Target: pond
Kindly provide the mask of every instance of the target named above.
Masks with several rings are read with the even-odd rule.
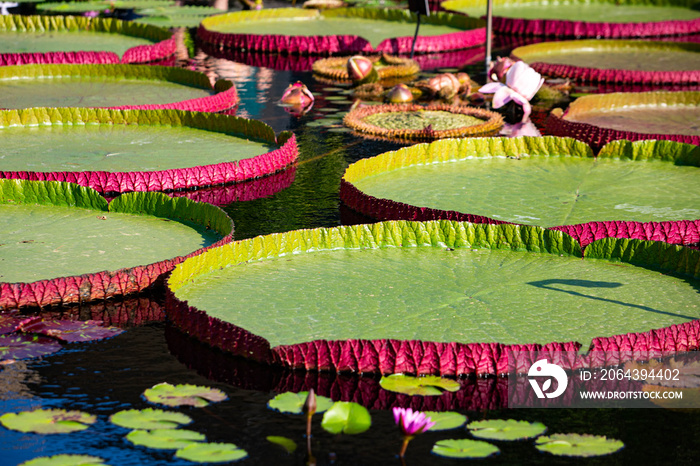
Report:
[[[142,465],[191,465],[190,461],[174,459],[172,453],[137,447],[123,439],[129,430],[111,424],[107,418],[117,410],[151,408],[140,394],[157,383],[206,385],[223,390],[229,399],[203,408],[178,408],[195,420],[188,428],[206,434],[208,441],[232,442],[246,450],[249,456],[236,465],[309,465],[304,446],[305,425],[302,416],[282,414],[266,407],[267,402],[279,392],[313,389],[336,400],[357,401],[371,409],[372,428],[360,435],[332,435],[321,430],[319,415],[315,418],[312,447],[318,465],[454,465],[461,461],[437,457],[429,452],[436,441],[447,438],[470,438],[466,430],[427,433],[414,439],[403,463],[397,455],[402,440],[389,408],[408,403],[408,398],[378,389],[377,378],[300,372],[273,369],[223,354],[185,336],[167,322],[163,289],[157,288],[142,297],[81,307],[51,309],[55,313],[79,314],[82,319],[100,319],[125,326],[127,331],[107,341],[68,344],[59,354],[6,366],[0,374],[0,414],[43,407],[82,410],[98,416],[97,423],[84,432],[59,435],[24,434],[0,428],[0,463],[12,466],[38,456],[72,453],[97,455],[113,466]],[[327,227],[368,221],[340,204],[338,190],[345,168],[355,161],[401,147],[393,143],[358,138],[342,126],[341,119],[352,103],[347,86],[333,86],[316,81],[310,72],[256,67],[196,52],[197,67],[213,77],[235,81],[241,101],[235,114],[264,121],[276,131],[293,130],[299,144],[299,160],[296,167],[272,178],[221,189],[202,191],[202,198],[243,199],[222,206],[235,222],[235,239],[302,228]],[[700,458],[700,412],[657,409],[505,409],[505,379],[464,379],[458,396],[447,394],[430,401],[413,401],[412,406],[429,406],[433,410],[453,410],[466,414],[471,419],[518,419],[543,422],[551,433],[574,433],[602,435],[622,440],[627,447],[611,456],[582,460],[581,464],[697,464]],[[529,441],[519,442],[498,442],[501,454],[482,461],[486,464],[568,464],[572,461],[537,452]],[[276,104],[285,88],[298,80],[307,84],[317,100],[308,114],[295,117]],[[456,71],[456,65],[472,62],[465,69],[477,78],[483,66],[479,55],[467,50],[461,58],[453,54],[447,67],[427,72]],[[291,454],[265,440],[267,436],[288,436],[301,446]]]

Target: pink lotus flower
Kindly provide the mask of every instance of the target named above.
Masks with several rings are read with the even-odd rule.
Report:
[[[544,78],[537,72],[524,62],[518,61],[509,68],[506,74],[506,83],[494,82],[488,83],[480,88],[478,92],[487,93],[493,93],[493,108],[500,108],[512,100],[523,107],[524,114],[522,121],[527,120],[531,112],[531,106],[529,102],[535,95],[544,82]]]
[[[403,459],[408,444],[413,437],[426,431],[436,424],[431,418],[426,416],[425,413],[418,411],[414,411],[410,408],[393,407],[393,411],[395,422],[400,428],[404,438],[401,450],[399,456]]]
[[[313,106],[315,98],[306,85],[300,82],[296,82],[296,83],[289,85],[283,94],[280,100],[280,105],[284,106],[287,112],[295,116],[299,116],[304,114],[310,110]]]
[[[516,62],[508,57],[497,57],[497,61],[491,63],[489,74],[490,78],[494,81],[503,81],[508,69]]]

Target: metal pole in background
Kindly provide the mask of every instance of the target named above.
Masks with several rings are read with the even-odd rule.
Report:
[[[408,0],[409,7],[409,11],[416,13],[417,17],[417,23],[412,45],[410,57],[412,59],[414,55],[415,45],[418,37],[420,24],[422,15],[425,15],[426,17],[430,16],[430,10],[428,0]]]
[[[485,61],[486,81],[487,83],[491,81],[489,70],[491,65],[492,45],[492,20],[493,0],[487,0],[486,25],[486,53]]]
[[[417,23],[415,32],[412,45],[411,51],[410,58],[413,59],[414,55],[415,46],[419,31],[421,16],[422,16],[420,12],[418,13],[417,14]]]

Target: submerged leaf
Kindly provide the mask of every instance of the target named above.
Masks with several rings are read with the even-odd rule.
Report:
[[[35,458],[22,463],[18,466],[106,466],[103,459],[98,457],[86,455],[60,454],[52,456]]]
[[[473,436],[479,438],[493,440],[518,440],[532,438],[540,435],[546,432],[547,428],[544,424],[537,422],[529,423],[531,422],[510,419],[506,420],[495,419],[491,420],[487,420],[471,422],[467,427]]]
[[[289,454],[293,453],[297,448],[297,444],[292,440],[286,437],[280,436],[267,436],[266,439],[270,442],[280,446],[285,449]]]
[[[209,405],[209,402],[219,402],[227,399],[227,395],[218,389],[208,387],[186,384],[182,384],[174,386],[168,383],[160,383],[145,391],[143,395],[149,402],[171,406],[179,406],[184,405],[198,407],[203,407]]]
[[[155,449],[170,449],[175,450],[183,448],[193,443],[205,441],[205,435],[194,431],[182,429],[167,429],[145,430],[134,430],[127,435],[126,439],[133,443],[133,444]]]
[[[124,332],[124,330],[116,327],[109,327],[101,326],[102,322],[90,320],[86,321],[50,320],[41,319],[32,321],[28,324],[22,325],[21,330],[28,333],[37,333],[52,337],[67,342],[85,342],[110,338]]]
[[[0,417],[0,423],[9,429],[24,432],[32,432],[44,434],[63,433],[67,433],[79,431],[86,429],[97,420],[96,416],[79,411],[70,411],[59,409],[49,409],[45,410],[39,409],[38,410],[15,413],[7,413]]]
[[[486,442],[467,439],[449,439],[436,442],[431,451],[436,455],[453,458],[485,458],[492,455],[498,454],[500,451],[498,447]]]
[[[321,426],[327,431],[333,434],[345,433],[346,434],[357,434],[367,431],[371,425],[371,417],[368,410],[363,406],[353,402],[346,402],[340,401],[333,404],[333,406],[324,413]]]
[[[176,451],[175,456],[192,462],[205,463],[230,462],[239,460],[247,457],[247,452],[234,444],[228,443],[195,443]]]
[[[299,393],[289,392],[279,394],[268,402],[268,407],[275,410],[285,413],[298,414],[302,414],[304,404],[308,395],[308,391],[298,392]],[[320,413],[326,411],[333,405],[333,401],[329,398],[316,395],[316,402],[317,405],[315,413]]]
[[[159,429],[176,429],[182,425],[191,423],[192,419],[188,416],[178,412],[148,408],[141,410],[133,409],[120,411],[110,416],[110,422],[116,425],[127,428],[132,429],[152,430]]]
[[[29,359],[54,353],[62,349],[61,344],[53,339],[37,335],[17,334],[8,334],[6,335],[0,335],[0,360],[8,360]]]
[[[456,380],[432,376],[416,377],[400,374],[393,374],[391,375],[382,377],[380,381],[380,386],[386,390],[412,395],[431,396],[435,396],[442,395],[445,391],[454,392],[459,390],[461,386]]]
[[[536,439],[535,445],[538,450],[560,456],[586,457],[606,455],[616,452],[624,447],[624,443],[615,439],[609,439],[604,436],[572,434],[554,434],[549,436],[543,436]]]
[[[436,424],[430,427],[430,431],[450,430],[460,427],[467,421],[467,416],[454,412],[444,412],[424,411],[424,414],[432,420]]]

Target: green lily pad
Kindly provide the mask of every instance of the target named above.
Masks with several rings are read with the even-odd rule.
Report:
[[[136,445],[142,446],[155,449],[170,449],[175,450],[183,448],[193,443],[205,441],[205,435],[194,431],[182,429],[157,429],[155,430],[135,430],[126,435],[126,439]]]
[[[459,382],[453,379],[443,378],[436,376],[429,376],[415,377],[402,374],[392,374],[387,376],[383,376],[380,381],[380,386],[386,390],[410,395],[431,396],[437,396],[442,395],[445,391],[454,392],[459,390],[461,386]]]
[[[609,439],[604,436],[573,434],[555,434],[548,436],[544,436],[538,437],[535,441],[535,446],[538,450],[558,456],[587,457],[607,455],[618,451],[624,447],[624,443],[615,439]]]
[[[529,423],[531,422],[510,419],[506,420],[495,419],[491,420],[475,421],[470,423],[467,428],[473,436],[481,439],[494,440],[521,440],[536,437],[546,432],[547,428],[544,424],[537,422]]]
[[[43,434],[66,433],[81,431],[86,429],[97,420],[96,416],[80,411],[70,411],[59,409],[38,410],[15,413],[6,413],[0,417],[0,423],[4,426],[9,429],[27,433],[31,432]]]
[[[432,453],[441,456],[452,458],[471,458],[485,458],[500,453],[499,448],[486,442],[467,439],[448,439],[436,442],[432,449]]]
[[[62,454],[52,456],[35,458],[24,462],[17,466],[107,466],[104,459],[98,457],[86,455]]]
[[[266,439],[270,442],[274,444],[278,445],[285,449],[290,454],[297,450],[297,444],[292,440],[286,437],[280,436],[267,436]]]
[[[237,461],[247,457],[247,452],[234,444],[228,443],[194,443],[174,452],[176,457],[190,461],[200,463],[216,463]]]
[[[424,411],[424,413],[428,418],[436,424],[429,428],[431,432],[434,431],[449,430],[458,428],[465,424],[467,420],[467,416],[456,412],[446,412]]]
[[[190,424],[193,420],[188,416],[178,412],[148,408],[141,410],[132,409],[120,411],[110,416],[110,422],[116,425],[130,429],[145,430],[177,429],[182,425]]]
[[[625,153],[607,152],[595,159],[588,145],[571,139],[550,137],[538,138],[523,137],[510,140],[495,138],[479,140],[437,141],[426,147],[409,147],[360,161],[348,167],[343,179],[362,192],[363,196],[390,200],[411,206],[477,215],[504,221],[549,227],[599,221],[621,220],[642,222],[679,220],[700,218],[700,185],[697,181],[700,161],[674,157],[666,151],[658,151],[644,158],[630,159]]]
[[[292,392],[287,392],[276,395],[275,397],[268,402],[268,407],[283,413],[300,414],[302,413],[304,404],[308,395],[308,392],[304,391],[296,393]],[[316,405],[317,403],[316,413],[321,413],[332,407],[334,403],[331,399],[323,396],[316,395]]]
[[[184,406],[202,407],[207,406],[212,402],[218,402],[228,399],[227,395],[219,389],[201,386],[186,384],[172,385],[168,383],[160,383],[146,390],[143,395],[149,402],[169,406]]]
[[[358,434],[367,431],[371,425],[371,417],[369,411],[363,406],[354,402],[344,402],[336,402],[324,413],[321,425],[328,432],[335,434]]]
[[[178,102],[212,96],[214,92],[208,78],[203,74],[188,70],[161,66],[133,65],[23,65],[0,67],[0,108],[15,109],[34,107],[114,107],[171,104]]]

